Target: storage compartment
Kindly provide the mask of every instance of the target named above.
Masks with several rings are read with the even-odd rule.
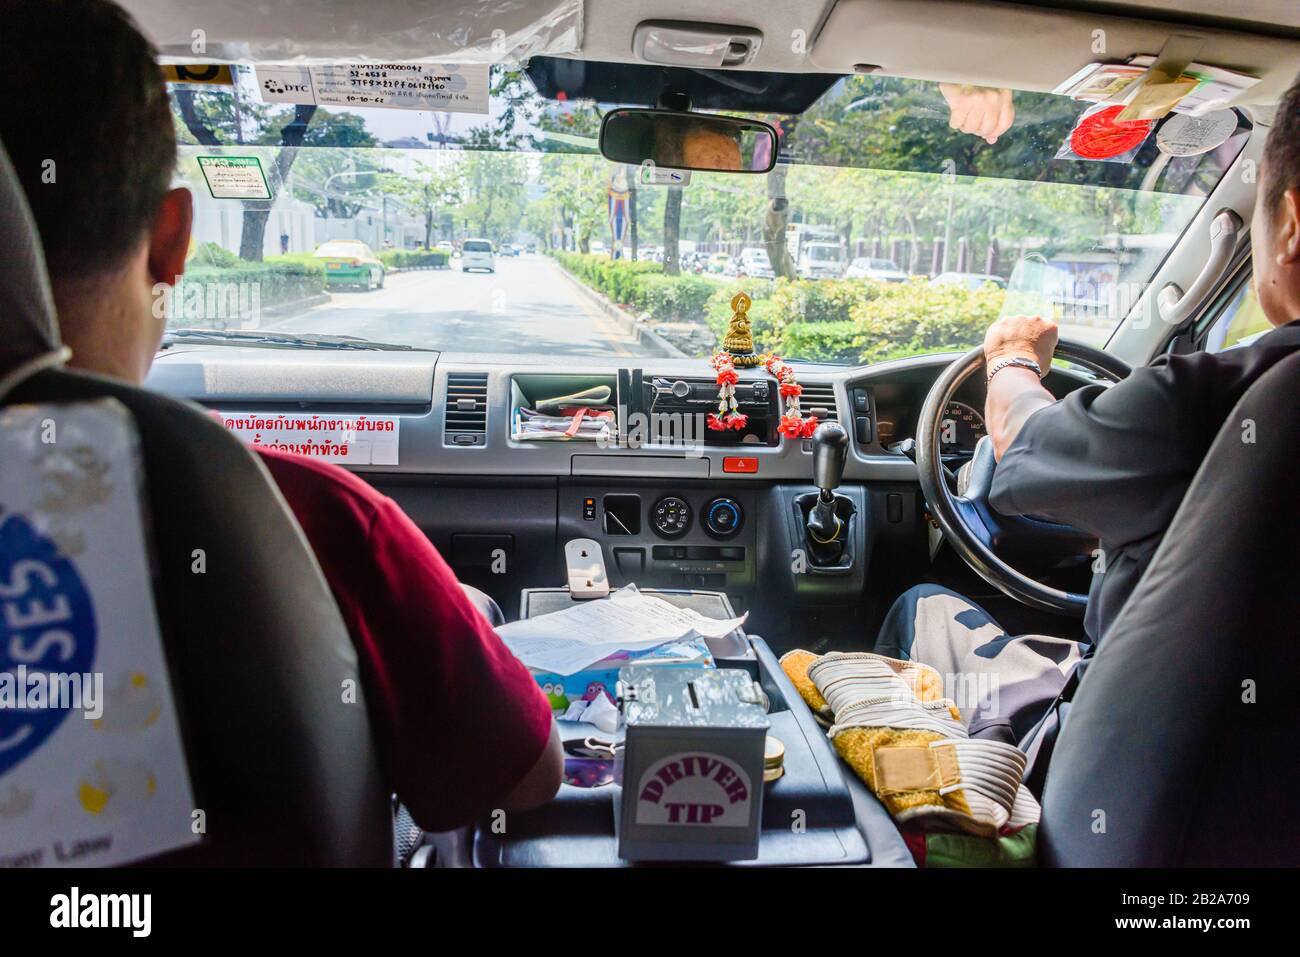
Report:
[[[511,377],[510,438],[519,443],[563,441],[615,444],[619,431],[617,414],[618,400],[616,376],[583,375],[524,374]]]
[[[636,494],[610,494],[603,497],[604,520],[603,525],[605,533],[612,536],[637,536],[641,530],[641,497]]]

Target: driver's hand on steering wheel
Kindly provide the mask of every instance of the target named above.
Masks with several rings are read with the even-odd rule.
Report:
[[[1006,316],[998,319],[987,330],[983,347],[987,369],[998,359],[1014,357],[1020,357],[1034,360],[1045,373],[1049,368],[1058,339],[1058,326],[1053,320],[1035,316]]]

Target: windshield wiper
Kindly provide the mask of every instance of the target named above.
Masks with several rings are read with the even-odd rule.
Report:
[[[425,351],[409,345],[380,342],[352,336],[316,334],[296,334],[251,330],[220,330],[196,328],[184,328],[168,331],[163,337],[161,348],[165,349],[182,342],[195,341],[212,341],[240,345],[263,345],[327,349],[386,351]]]

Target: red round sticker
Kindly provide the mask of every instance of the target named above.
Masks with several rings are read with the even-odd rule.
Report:
[[[1140,145],[1150,132],[1152,121],[1144,120],[1116,123],[1115,118],[1124,110],[1124,105],[1116,105],[1094,113],[1083,119],[1072,132],[1070,139],[1071,150],[1084,159],[1104,160],[1118,156]]]

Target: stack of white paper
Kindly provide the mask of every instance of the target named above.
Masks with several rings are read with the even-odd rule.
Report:
[[[612,594],[609,599],[586,602],[565,610],[500,626],[496,631],[510,650],[528,667],[565,676],[575,673],[620,651],[638,651],[690,637],[721,638],[742,625],[748,615],[727,619],[710,619],[692,610],[679,608],[660,598],[641,594],[633,584]]]

